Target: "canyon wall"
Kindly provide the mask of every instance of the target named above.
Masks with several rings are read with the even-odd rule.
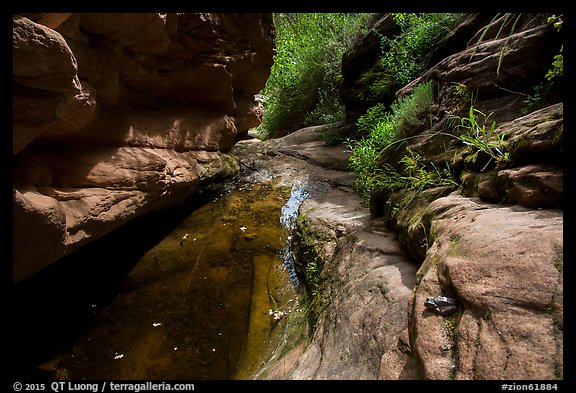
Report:
[[[273,63],[274,37],[271,14],[156,14],[152,13],[76,14],[37,14],[13,15],[13,280],[17,282],[29,277],[73,250],[110,232],[124,223],[147,212],[179,204],[238,172],[238,160],[227,153],[239,137],[260,123],[263,109],[254,96],[264,87]]]
[[[429,68],[418,78],[395,92],[395,97],[406,97],[420,84],[428,82],[434,85],[434,100],[417,123],[403,130],[404,142],[382,154],[381,165],[388,165],[401,175],[409,176],[406,157],[413,158],[422,174],[438,173],[446,167],[460,186],[376,191],[370,196],[372,216],[382,217],[398,234],[399,240],[419,266],[408,309],[406,330],[400,335],[397,347],[386,351],[381,360],[379,379],[404,379],[408,368],[424,379],[563,379],[563,85],[562,73],[547,78],[562,50],[563,34],[559,17],[549,14],[468,14],[434,53]],[[428,308],[427,299],[445,296],[455,299],[459,306],[451,316],[438,315]],[[353,52],[348,55],[348,64],[355,64]],[[352,110],[360,105],[350,100],[348,106]],[[479,122],[472,130],[470,120]],[[391,23],[385,16],[382,23]]]
[[[561,72],[549,81],[546,76],[561,52],[564,32],[554,22],[560,19],[548,14],[467,14],[434,52],[426,71],[406,86],[398,86],[388,98],[408,97],[420,83],[430,82],[434,92],[431,104],[418,113],[418,119],[403,129],[400,141],[381,151],[378,164],[380,187],[374,187],[369,199],[370,214],[340,194],[344,184],[338,184],[338,194],[304,201],[300,207],[294,248],[298,266],[312,284],[305,314],[313,316],[304,339],[280,352],[261,373],[259,378],[294,379],[559,380],[564,379],[563,350],[563,81]],[[378,34],[369,31],[343,58],[342,96],[352,126],[360,114],[376,103],[367,96],[366,74],[377,72],[380,53]],[[313,134],[313,128],[295,131],[280,152],[318,162],[310,153],[312,142],[295,143],[296,136]],[[379,34],[392,39],[399,30],[390,14],[384,15],[373,25]],[[440,174],[453,182],[439,187],[430,180]],[[406,187],[398,178],[418,179]],[[325,125],[326,130],[336,130],[343,125]],[[345,151],[347,146],[338,145],[332,151]],[[386,181],[404,186],[386,187]]]

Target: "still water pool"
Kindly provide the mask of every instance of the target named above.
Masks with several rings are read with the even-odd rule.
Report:
[[[264,355],[276,345],[281,333],[273,313],[277,310],[289,310],[296,302],[295,276],[286,257],[289,233],[287,229],[304,194],[301,188],[292,189],[267,183],[244,185],[203,205],[182,219],[157,241],[151,242],[144,234],[157,229],[148,222],[145,227],[134,228],[130,240],[116,241],[117,252],[110,247],[100,263],[105,268],[132,247],[139,249],[137,258],[127,266],[123,265],[123,273],[111,282],[103,268],[91,280],[69,273],[67,281],[81,278],[92,291],[83,289],[81,283],[72,288],[49,287],[55,283],[24,284],[20,290],[20,296],[25,292],[29,303],[20,303],[18,313],[23,329],[16,337],[16,345],[20,339],[24,353],[18,353],[20,369],[15,372],[24,377],[32,372],[54,379],[104,379],[108,380],[151,379],[249,379],[262,363]],[[58,292],[61,297],[50,301],[42,300],[44,292],[49,298],[51,292]],[[105,295],[95,296],[100,286],[115,289]],[[78,291],[79,300],[70,304],[66,296],[75,297],[74,288]],[[36,303],[45,304],[42,309],[21,309]],[[83,261],[75,261],[75,270]],[[46,307],[54,309],[54,313],[47,312]],[[31,351],[29,359],[24,351]],[[33,338],[36,329],[40,334]]]

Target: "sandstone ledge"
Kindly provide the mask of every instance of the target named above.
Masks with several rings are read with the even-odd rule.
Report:
[[[153,210],[170,207],[221,183],[238,172],[238,161],[226,154],[240,135],[260,124],[263,109],[254,96],[263,88],[273,63],[274,36],[270,15],[257,13],[168,13],[79,13],[65,14],[33,13],[13,16],[13,175],[13,280],[23,280],[80,246],[105,235],[129,220]]]
[[[431,245],[417,274],[414,292],[409,308],[410,353],[415,356],[425,379],[561,379],[563,375],[563,218],[561,210],[533,210],[517,206],[501,206],[486,204],[475,198],[464,197],[456,192],[431,203],[425,214],[431,223]],[[446,318],[436,315],[425,309],[424,302],[428,298],[442,295],[456,298],[460,306],[457,314]],[[405,354],[405,362],[411,362],[413,358]]]
[[[168,150],[129,148],[113,149],[115,154],[108,155],[113,163],[101,159],[103,152],[96,149],[68,151],[69,164],[75,160],[80,162],[66,167],[70,170],[59,173],[63,185],[40,186],[14,189],[13,224],[13,281],[18,282],[36,273],[43,268],[86,243],[95,240],[119,227],[130,220],[143,214],[181,204],[204,193],[222,186],[225,181],[239,173],[239,164],[235,157],[215,152],[198,152],[178,153]],[[78,186],[64,186],[66,184],[78,184]],[[67,183],[67,179],[78,180]]]

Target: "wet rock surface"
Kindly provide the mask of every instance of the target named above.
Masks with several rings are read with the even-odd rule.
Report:
[[[280,183],[309,182],[316,190],[299,207],[299,224],[295,237],[299,238],[295,252],[304,266],[313,262],[319,281],[314,328],[304,333],[309,339],[303,343],[296,339],[294,348],[271,360],[256,378],[290,379],[561,379],[563,374],[563,214],[561,209],[535,209],[518,205],[495,204],[466,194],[466,190],[445,194],[436,192],[431,199],[423,198],[404,219],[414,223],[405,226],[412,234],[405,238],[391,230],[385,218],[373,218],[352,190],[353,180],[348,173],[316,166],[305,156],[315,154],[311,148],[338,153],[342,157],[350,153],[310,140],[319,138],[322,128],[307,128],[283,138],[267,142],[245,141],[235,147],[245,175],[257,179],[271,177]],[[424,250],[422,265],[407,252],[406,243]]]
[[[407,305],[415,279],[416,267],[396,240],[396,235],[379,221],[371,218],[369,210],[362,204],[353,190],[353,178],[350,172],[332,169],[334,162],[346,162],[350,153],[345,145],[327,146],[321,139],[322,127],[310,127],[276,140],[261,142],[256,140],[239,142],[232,151],[238,155],[245,178],[260,179],[272,177],[282,184],[308,184],[308,197],[300,204],[297,228],[293,235],[296,240],[294,254],[302,270],[314,263],[319,285],[317,291],[319,297],[312,301],[309,311],[315,319],[283,348],[275,353],[255,376],[260,379],[378,379],[382,353],[397,345],[401,333],[407,329]],[[331,155],[331,165],[318,166],[319,161],[306,158],[325,156]]]

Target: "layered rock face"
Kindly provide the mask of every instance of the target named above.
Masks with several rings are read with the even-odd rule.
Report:
[[[404,378],[406,368],[415,370],[422,379],[563,379],[563,112],[561,78],[554,81],[550,95],[541,97],[536,107],[534,87],[546,85],[545,77],[561,47],[562,35],[544,14],[505,14],[486,23],[486,15],[468,16],[446,41],[466,43],[451,54],[445,46],[443,57],[419,78],[395,93],[397,97],[409,95],[420,83],[431,82],[436,90],[433,105],[422,115],[421,124],[404,130],[405,144],[384,154],[381,160],[403,175],[407,171],[401,160],[405,156],[420,157],[421,170],[430,172],[447,167],[462,187],[373,193],[371,207],[374,215],[383,216],[399,235],[399,239],[420,266],[409,305],[407,330],[394,349],[388,350],[382,358],[379,379]],[[459,306],[453,315],[437,315],[426,307],[427,299],[442,296],[453,298]],[[469,126],[472,112],[479,124],[473,130]],[[463,143],[462,135],[471,136],[476,143]]]
[[[13,72],[14,93],[13,120],[14,190],[13,233],[14,281],[25,279],[83,244],[96,239],[141,214],[180,203],[212,184],[238,172],[238,161],[226,153],[239,136],[260,123],[262,109],[254,97],[265,85],[273,60],[273,31],[270,17],[265,14],[27,14],[13,16]]]
[[[431,217],[434,240],[418,273],[416,286],[409,307],[409,330],[412,350],[425,378],[430,379],[562,379],[563,372],[563,211],[547,209],[538,210],[514,206],[491,206],[479,200],[455,193],[430,203],[426,213]],[[457,298],[459,309],[455,314],[444,318],[425,309],[424,305],[427,298],[442,295]],[[384,373],[387,367],[385,360],[382,365]]]
[[[434,101],[420,116],[421,123],[403,129],[405,140],[381,153],[381,168],[393,168],[397,176],[423,176],[444,167],[455,185],[446,187],[423,186],[400,190],[374,191],[371,197],[371,218],[360,217],[371,225],[351,227],[327,215],[336,209],[342,217],[353,204],[338,196],[320,201],[306,201],[300,206],[299,233],[301,239],[318,234],[312,243],[315,253],[301,253],[299,262],[320,271],[318,292],[323,296],[311,342],[298,345],[275,364],[266,378],[323,379],[553,380],[563,378],[563,117],[561,78],[555,80],[550,94],[535,102],[534,86],[541,86],[562,43],[562,35],[544,14],[517,14],[493,15],[473,14],[466,17],[436,54],[437,60],[421,77],[395,92],[397,97],[409,95],[419,83],[432,82],[434,87]],[[378,61],[370,34],[358,42],[369,46],[355,48],[343,59],[344,90],[348,114],[352,117],[368,104],[352,91],[363,88],[360,76]],[[471,132],[468,122],[471,107],[485,133],[475,128],[477,141],[500,148],[500,152],[465,143],[461,136]],[[395,34],[390,19],[385,16],[375,26],[381,34]],[[429,307],[433,299],[446,299],[452,306],[449,313]],[[403,248],[390,249],[390,227],[395,231]],[[405,157],[412,157],[418,164],[417,170],[405,168]],[[301,146],[299,156],[306,156],[306,149]],[[385,228],[373,224],[385,222]]]

